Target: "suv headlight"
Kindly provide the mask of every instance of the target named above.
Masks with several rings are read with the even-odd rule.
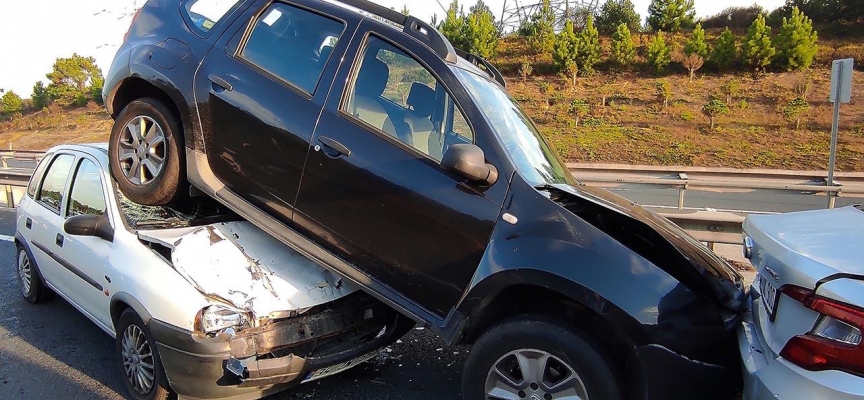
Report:
[[[205,333],[215,333],[230,328],[242,327],[248,323],[248,318],[243,312],[227,307],[219,305],[212,305],[202,310],[200,314],[200,328]]]

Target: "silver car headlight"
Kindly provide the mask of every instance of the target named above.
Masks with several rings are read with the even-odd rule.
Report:
[[[203,332],[208,334],[222,331],[228,328],[236,328],[248,325],[248,317],[244,312],[221,305],[212,305],[202,310],[200,314],[200,327]]]

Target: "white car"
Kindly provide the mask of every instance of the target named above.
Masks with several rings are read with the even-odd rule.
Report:
[[[861,206],[777,215],[751,215],[744,223],[745,254],[759,271],[751,291],[751,307],[739,329],[739,341],[744,367],[744,400],[807,399],[864,399],[864,345],[861,340],[864,327],[864,213]]]
[[[59,294],[116,340],[116,364],[133,399],[162,399],[173,393],[188,398],[256,398],[346,369],[370,358],[409,329],[411,324],[389,308],[228,211],[205,197],[190,198],[185,207],[171,208],[141,206],[128,202],[116,191],[108,173],[107,145],[60,146],[49,151],[37,168],[18,210],[16,239],[18,271],[24,298],[34,304],[48,299],[53,292]]]

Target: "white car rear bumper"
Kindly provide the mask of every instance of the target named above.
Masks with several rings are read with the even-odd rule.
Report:
[[[750,301],[749,310],[742,315],[742,322],[738,328],[739,347],[742,357],[743,375],[743,400],[827,399],[836,400],[864,400],[864,379],[841,371],[828,371],[814,372],[805,370],[778,356],[774,357],[772,351],[765,343],[759,329],[758,316],[766,317],[760,301]]]

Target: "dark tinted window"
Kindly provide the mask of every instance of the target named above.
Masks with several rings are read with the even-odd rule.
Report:
[[[63,197],[65,193],[65,186],[74,160],[74,156],[67,154],[63,154],[56,157],[49,168],[42,183],[40,192],[36,200],[59,215],[60,214]]]
[[[240,0],[192,0],[186,3],[185,10],[195,27],[205,33],[210,31]]]
[[[100,215],[104,214],[107,208],[103,188],[101,176],[102,171],[91,160],[83,159],[80,163],[73,182],[68,208],[67,217],[82,215]]]
[[[340,22],[303,10],[283,4],[273,4],[258,20],[241,54],[243,58],[274,75],[310,94],[314,92],[322,73],[345,26]]]

